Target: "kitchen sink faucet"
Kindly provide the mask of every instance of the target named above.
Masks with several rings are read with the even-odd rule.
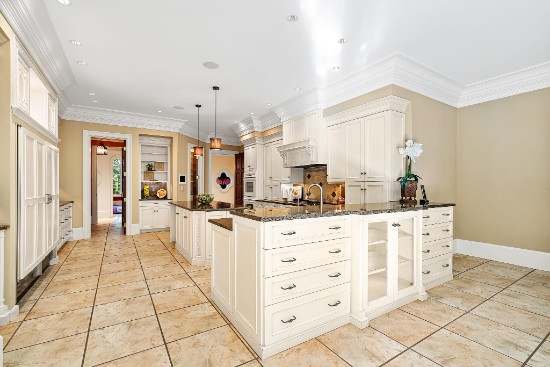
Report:
[[[320,190],[320,210],[322,214],[323,208],[323,189],[321,185],[317,184],[311,184],[308,189],[306,193],[306,198],[309,202],[310,192],[311,188],[315,186],[319,188]]]

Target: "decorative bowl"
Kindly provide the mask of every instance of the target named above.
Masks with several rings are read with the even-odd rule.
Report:
[[[214,199],[214,195],[212,194],[198,194],[197,199],[198,203],[203,205],[207,205],[211,203]]]

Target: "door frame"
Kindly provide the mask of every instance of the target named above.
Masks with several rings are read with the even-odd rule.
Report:
[[[212,156],[234,156],[240,153],[238,151],[228,150],[210,150],[210,152],[208,162],[208,171],[210,172],[210,176],[212,176]],[[213,177],[209,177],[209,181],[207,186],[208,190],[208,194],[213,192]]]
[[[190,176],[191,172],[191,159],[197,159],[193,155],[191,151],[196,144],[192,143],[188,143],[187,154],[188,157],[187,162],[188,181],[187,188],[187,199],[191,201],[191,183],[192,181]],[[198,187],[198,193],[201,193],[201,187],[204,193],[205,188],[204,183],[204,155],[199,159],[197,168],[199,176]],[[203,152],[207,149],[205,148]]]
[[[119,133],[85,130],[83,132],[83,229],[82,238],[90,238],[91,236],[91,170],[91,138],[124,140],[126,144],[126,178],[127,184],[125,188],[126,203],[127,209],[125,214],[126,220],[126,235],[139,234],[139,224],[134,225],[132,221],[133,202],[132,189],[133,180],[132,171],[133,162],[132,157],[132,135]]]

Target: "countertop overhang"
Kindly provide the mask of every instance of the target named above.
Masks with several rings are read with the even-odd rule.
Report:
[[[208,205],[204,205],[193,201],[171,201],[170,204],[187,210],[194,211],[219,211],[236,210],[245,209],[245,206],[235,206],[234,204],[225,202],[215,201]]]
[[[218,219],[209,219],[208,221],[213,224],[230,231],[234,230],[233,229],[233,219],[231,218],[220,218]]]
[[[74,201],[60,201],[59,203],[59,207],[62,207],[67,205],[70,204],[74,203]]]

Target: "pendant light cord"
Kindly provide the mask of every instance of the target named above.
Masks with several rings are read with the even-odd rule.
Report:
[[[200,107],[202,106],[197,104],[196,106],[197,108],[197,118],[198,122],[197,129],[197,146],[201,147],[200,146],[200,142],[199,138],[200,130]]]
[[[215,92],[215,139],[217,136],[217,91],[219,90],[215,89],[214,88]]]

